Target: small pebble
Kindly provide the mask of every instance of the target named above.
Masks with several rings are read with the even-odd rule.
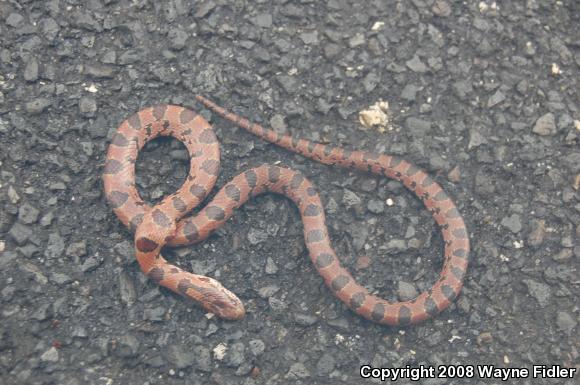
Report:
[[[554,114],[548,113],[538,119],[535,124],[533,128],[533,132],[539,135],[544,136],[553,135],[557,133],[557,126],[556,126]]]
[[[54,347],[51,347],[51,348],[44,352],[40,357],[41,361],[46,362],[57,362],[59,359],[59,354],[58,350]]]
[[[44,98],[38,98],[26,103],[25,107],[26,111],[32,115],[36,115],[41,113],[45,111],[46,109],[52,105],[52,103],[50,99]]]
[[[40,212],[35,207],[28,203],[24,203],[19,207],[18,216],[19,221],[25,224],[31,224],[35,223],[38,219]]]
[[[82,97],[79,102],[79,109],[81,114],[86,117],[94,117],[97,110],[97,104],[95,99],[91,97]]]

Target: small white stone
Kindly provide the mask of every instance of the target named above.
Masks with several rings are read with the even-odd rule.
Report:
[[[460,340],[463,339],[459,336],[453,335],[448,341],[448,342],[452,342],[456,340]]]
[[[361,125],[367,128],[373,127],[377,127],[379,132],[384,132],[389,124],[389,114],[388,116],[389,103],[385,101],[380,100],[374,104],[370,106],[366,109],[359,112],[359,121]]]
[[[371,28],[372,31],[377,31],[381,29],[385,24],[385,23],[381,21],[376,21]]]
[[[96,93],[98,92],[98,88],[93,84],[89,85],[91,86],[85,87],[85,89],[86,91],[92,93]]]
[[[223,360],[228,349],[227,345],[223,343],[219,343],[213,350],[214,358],[219,361],[221,361]]]
[[[41,355],[40,359],[44,362],[57,362],[59,358],[59,354],[57,349],[54,347],[52,347],[49,349]]]
[[[8,196],[12,204],[17,204],[20,199],[20,197],[16,191],[13,187],[14,186],[9,186],[8,189]]]

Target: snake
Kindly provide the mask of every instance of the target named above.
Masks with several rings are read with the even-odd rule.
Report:
[[[204,202],[214,187],[220,170],[220,146],[213,128],[203,116],[189,108],[175,105],[158,105],[144,108],[121,123],[109,144],[103,171],[103,182],[106,199],[121,222],[133,232],[136,258],[143,273],[154,282],[195,302],[208,312],[230,321],[245,317],[245,309],[241,300],[214,278],[191,273],[167,261],[161,254],[161,248],[199,243],[226,223],[236,210],[254,196],[265,193],[281,194],[296,203],[303,224],[304,242],[315,268],[333,294],[351,310],[370,321],[391,326],[415,324],[437,315],[452,303],[460,293],[467,270],[469,253],[469,237],[464,221],[452,200],[434,179],[418,167],[399,156],[347,149],[298,138],[263,127],[229,111],[198,94],[196,100],[219,116],[263,139],[285,149],[321,163],[383,176],[399,181],[420,200],[433,217],[441,232],[444,245],[443,263],[439,278],[430,288],[409,301],[390,302],[371,293],[354,279],[349,270],[342,266],[330,242],[322,201],[312,182],[301,172],[277,165],[266,164],[246,170],[230,180],[200,210],[199,205]],[[152,206],[142,200],[135,186],[135,166],[139,152],[146,143],[160,136],[171,136],[184,143],[190,157],[189,173],[181,187]],[[199,208],[196,214],[189,214],[195,208]]]

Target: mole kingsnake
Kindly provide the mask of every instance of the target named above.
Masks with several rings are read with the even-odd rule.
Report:
[[[227,111],[201,96],[196,96],[198,101],[224,118],[267,141],[321,163],[359,170],[385,176],[399,181],[422,201],[441,229],[444,242],[444,261],[440,277],[431,288],[410,301],[392,303],[371,294],[354,280],[349,271],[342,267],[330,244],[323,207],[319,195],[310,181],[298,171],[273,165],[263,165],[243,172],[222,187],[212,200],[194,216],[185,216],[194,208],[200,204],[213,188],[220,170],[220,151],[218,141],[209,123],[200,115],[189,109],[172,105],[160,105],[143,109],[121,123],[109,146],[103,177],[107,200],[120,220],[135,233],[136,256],[142,270],[153,281],[175,292],[199,302],[206,310],[226,319],[241,319],[246,312],[239,298],[214,279],[190,273],[168,263],[159,253],[163,246],[176,246],[200,242],[225,223],[239,207],[252,197],[265,192],[273,192],[286,196],[298,206],[303,221],[305,242],[312,262],[332,292],[351,309],[368,320],[389,325],[405,325],[419,322],[437,314],[448,306],[460,292],[468,264],[469,246],[468,234],[462,217],[450,198],[428,174],[400,157],[361,151],[353,151],[280,134]],[[172,136],[185,144],[191,158],[189,174],[182,186],[152,208],[140,198],[135,186],[135,165],[138,153],[147,142],[159,136]]]

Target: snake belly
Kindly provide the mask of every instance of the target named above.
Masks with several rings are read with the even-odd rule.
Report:
[[[321,163],[359,170],[385,176],[399,181],[422,201],[440,227],[445,245],[443,267],[439,278],[431,288],[410,301],[390,302],[371,294],[353,278],[349,271],[342,266],[331,245],[320,198],[312,183],[303,174],[290,169],[273,165],[264,165],[247,170],[235,177],[218,191],[214,198],[195,215],[186,215],[201,203],[212,189],[219,173],[219,143],[209,123],[202,117],[191,110],[179,106],[163,105],[145,108],[121,123],[109,147],[103,176],[106,197],[119,219],[134,232],[136,257],[144,273],[158,284],[199,303],[204,309],[226,319],[240,319],[246,314],[242,302],[230,291],[212,278],[189,273],[167,262],[160,254],[162,246],[178,246],[200,242],[225,223],[241,205],[254,196],[268,192],[281,194],[292,200],[299,209],[304,229],[304,238],[311,260],[326,284],[338,298],[356,313],[371,321],[392,326],[413,324],[434,316],[452,303],[461,290],[468,263],[469,243],[467,232],[463,219],[452,201],[443,190],[428,174],[400,157],[344,149],[276,133],[225,110],[203,97],[197,96],[197,100],[219,115],[267,141]],[[135,164],[139,150],[149,141],[159,136],[172,136],[184,143],[191,157],[189,174],[182,186],[153,207],[142,201],[135,187]]]

